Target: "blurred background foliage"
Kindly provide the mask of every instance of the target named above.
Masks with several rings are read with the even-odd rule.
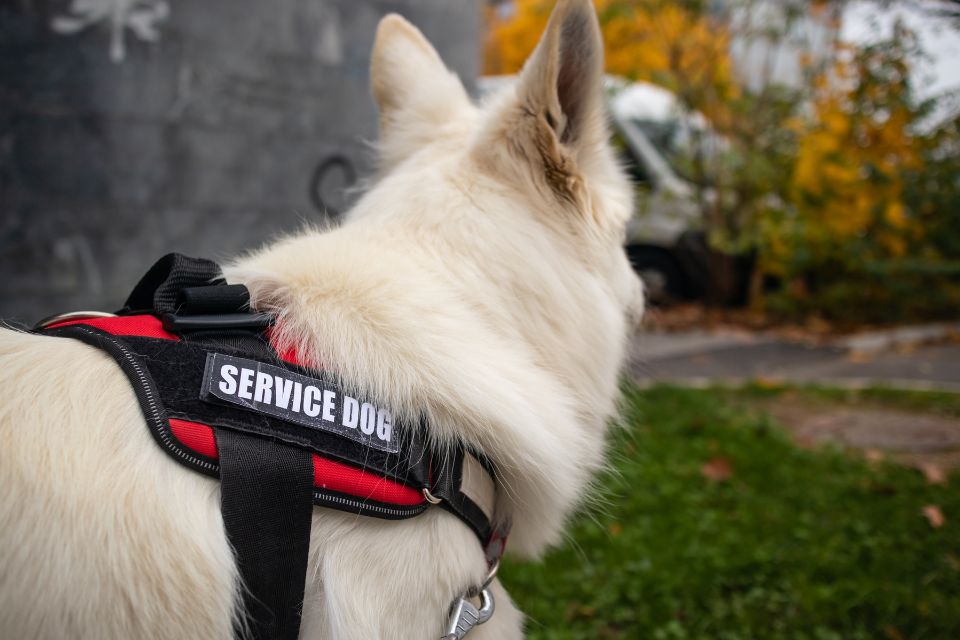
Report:
[[[750,0],[722,4],[693,0],[595,0],[606,45],[607,73],[654,83],[672,91],[687,113],[702,113],[727,142],[719,153],[693,152],[687,160],[698,194],[701,223],[713,249],[727,256],[748,256],[753,264],[747,302],[753,310],[786,320],[823,319],[839,325],[904,322],[956,317],[960,304],[960,120],[956,111],[944,115],[943,105],[951,96],[917,97],[914,61],[923,57],[922,42],[901,22],[881,40],[866,45],[842,42],[835,24],[829,55],[802,58],[802,81],[780,84],[770,64],[760,69],[760,82],[739,78],[730,54],[732,39],[760,38],[769,43],[784,42],[798,18],[811,16],[828,24],[839,20],[841,2],[790,3],[777,21],[756,22],[742,19],[751,12]],[[518,73],[546,23],[553,0],[515,0],[507,12],[488,7],[484,65],[486,74]]]

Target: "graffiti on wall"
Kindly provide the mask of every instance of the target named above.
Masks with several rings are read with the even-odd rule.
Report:
[[[125,37],[128,30],[136,37],[147,42],[156,42],[160,36],[159,26],[167,20],[170,14],[169,4],[164,0],[72,0],[69,8],[66,13],[54,17],[51,22],[52,31],[62,34],[73,34],[95,25],[106,24],[110,31],[109,56],[115,62],[122,62],[126,55]]]
[[[350,187],[356,183],[357,174],[353,164],[349,158],[342,154],[334,154],[320,161],[312,173],[309,188],[309,194],[312,204],[318,212],[330,218],[335,219],[341,215],[346,207]]]

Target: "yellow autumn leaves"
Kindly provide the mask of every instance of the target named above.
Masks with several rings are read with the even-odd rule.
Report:
[[[906,86],[909,76],[902,51],[895,49],[854,51],[845,46],[840,60],[830,68],[830,82],[824,74],[815,82],[811,116],[806,123],[795,124],[798,134],[797,158],[792,183],[800,215],[807,220],[807,242],[841,244],[844,239],[870,234],[881,257],[900,258],[907,253],[910,242],[921,239],[923,228],[911,225],[904,199],[904,177],[921,168],[922,158],[917,141],[909,129],[915,120],[914,108],[906,99]],[[877,78],[877,71],[885,67],[888,72]]]
[[[931,146],[916,132],[921,110],[912,102],[909,60],[914,44],[909,33],[899,27],[886,43],[860,48],[833,41],[833,51],[815,69],[805,55],[801,87],[765,87],[751,92],[738,81],[730,55],[731,41],[737,36],[730,22],[706,9],[711,3],[692,0],[595,0],[605,43],[607,73],[652,82],[672,90],[686,109],[703,113],[731,145],[720,164],[726,173],[709,181],[725,211],[703,212],[706,229],[721,250],[756,254],[759,279],[772,275],[783,283],[780,292],[788,297],[807,294],[814,285],[846,278],[852,283],[865,263],[909,259],[924,246],[926,228],[908,196],[908,179],[924,171]],[[486,74],[516,73],[535,45],[555,1],[551,0],[518,0],[488,11],[484,59]],[[822,2],[810,4],[811,16],[823,10]],[[764,288],[755,286],[753,292],[762,298]]]
[[[703,15],[686,9],[674,2],[631,0],[595,0],[605,44],[606,72],[635,80],[650,81],[666,87],[697,103],[697,107],[713,120],[723,119],[722,104],[738,95],[739,89],[733,79],[732,64],[728,54],[729,47],[728,34],[722,27]],[[486,9],[488,28],[484,52],[484,68],[486,74],[510,74],[518,72],[535,45],[548,19],[555,0],[517,0],[506,15],[493,8]]]

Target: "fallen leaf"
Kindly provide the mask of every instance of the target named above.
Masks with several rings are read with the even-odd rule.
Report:
[[[577,611],[580,616],[584,617],[593,618],[596,614],[596,607],[589,605],[580,605]]]
[[[894,627],[889,625],[884,628],[884,635],[891,640],[903,640],[904,636]]]
[[[806,281],[799,278],[795,278],[789,281],[788,286],[791,296],[798,299],[804,299],[810,296]]]
[[[571,620],[579,618],[592,618],[596,613],[595,607],[577,602],[569,602],[565,608],[564,613],[564,618],[567,620]]]
[[[786,380],[782,377],[772,376],[759,376],[754,378],[752,382],[757,388],[765,390],[773,390],[778,389],[784,386]]]
[[[849,353],[846,358],[848,362],[855,363],[867,363],[872,362],[874,358],[873,354],[865,351],[858,351],[854,350]]]
[[[702,476],[709,481],[718,482],[722,482],[728,480],[733,474],[733,468],[731,463],[727,458],[721,457],[714,457],[702,465],[700,471]]]
[[[796,445],[802,448],[813,448],[817,446],[818,442],[815,438],[807,434],[799,434],[794,436],[793,440]]]
[[[945,522],[945,518],[942,511],[938,505],[927,505],[922,508],[922,513],[932,528],[939,528],[943,526]]]
[[[897,488],[895,485],[869,482],[864,486],[872,493],[885,496],[892,496],[897,494]]]
[[[947,483],[947,475],[941,467],[933,463],[926,462],[919,465],[919,469],[923,474],[929,484],[934,485],[942,485]]]
[[[806,328],[810,331],[817,333],[829,333],[832,329],[832,325],[824,319],[817,316],[814,316],[806,321]]]

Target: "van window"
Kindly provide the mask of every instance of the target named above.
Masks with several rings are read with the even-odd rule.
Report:
[[[661,120],[634,119],[630,122],[640,130],[665,159],[675,174],[692,183],[710,187],[716,177],[713,173],[715,165],[726,145],[722,137],[703,127],[692,126],[677,119]]]
[[[635,185],[648,187],[652,186],[649,175],[646,170],[641,161],[633,156],[628,146],[619,132],[615,131],[612,136],[611,142],[617,154],[619,161],[626,171],[628,176]]]

